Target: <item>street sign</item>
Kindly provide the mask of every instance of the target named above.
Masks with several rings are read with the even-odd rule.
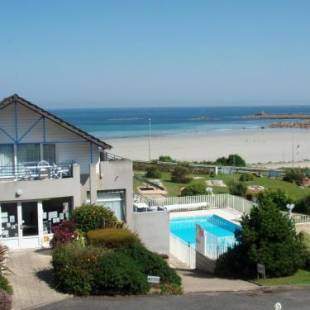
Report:
[[[147,278],[147,282],[151,284],[159,284],[160,282],[160,277],[158,276],[154,276],[148,275]]]

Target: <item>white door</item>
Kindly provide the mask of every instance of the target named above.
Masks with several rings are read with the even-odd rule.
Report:
[[[6,245],[11,249],[28,248],[36,248],[40,246],[39,229],[39,220],[38,213],[39,207],[37,202],[20,202],[16,203],[1,203],[0,208],[0,242]]]
[[[38,208],[38,204],[35,200],[34,202],[26,202],[18,203],[19,223],[19,248],[35,248],[39,247],[39,225]]]

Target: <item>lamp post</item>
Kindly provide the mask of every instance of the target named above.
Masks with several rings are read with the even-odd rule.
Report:
[[[292,216],[292,211],[295,207],[295,204],[287,204],[286,206],[288,210],[289,218],[293,217]]]
[[[148,120],[148,158],[150,162],[151,160],[151,137],[152,131],[151,133],[152,127],[151,129],[152,124],[151,119],[150,117]]]

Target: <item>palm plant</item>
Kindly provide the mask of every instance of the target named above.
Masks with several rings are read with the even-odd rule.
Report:
[[[6,265],[6,261],[8,249],[6,246],[0,244],[0,275],[9,270],[7,266]]]

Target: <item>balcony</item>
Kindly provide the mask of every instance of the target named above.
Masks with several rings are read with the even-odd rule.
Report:
[[[37,165],[40,163],[33,165],[27,165],[11,167],[6,166],[1,169],[0,166],[0,201],[16,201],[48,199],[62,197],[73,197],[76,204],[80,202],[81,189],[80,178],[80,166],[76,164],[44,165]]]
[[[28,181],[48,179],[57,179],[70,178],[73,176],[72,171],[72,163],[50,164],[46,161],[42,161],[38,162],[29,162],[13,166],[8,165],[4,166],[0,166],[0,180]]]

